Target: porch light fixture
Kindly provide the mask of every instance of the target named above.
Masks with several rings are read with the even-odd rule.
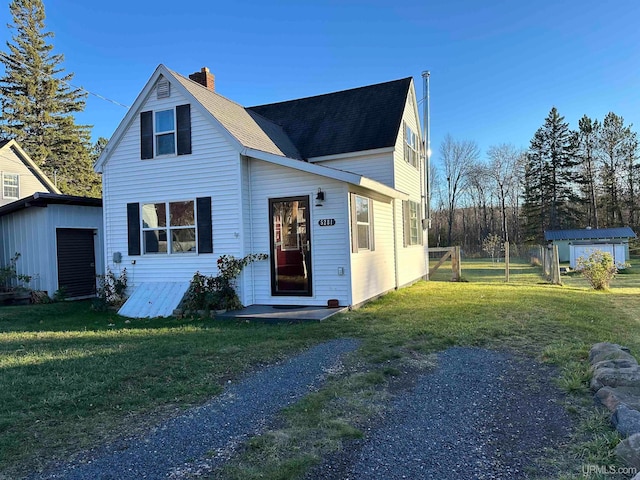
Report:
[[[320,189],[322,188],[318,188],[318,192],[317,192],[315,205],[319,207],[322,206],[325,199],[325,193]]]

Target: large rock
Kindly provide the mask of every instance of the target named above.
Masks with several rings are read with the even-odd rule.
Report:
[[[596,391],[605,386],[614,387],[623,387],[640,386],[640,366],[636,365],[631,367],[622,368],[612,367],[614,368],[606,367],[594,369],[590,385],[592,390]]]
[[[624,404],[630,408],[636,410],[640,410],[640,386],[634,387],[605,387],[601,388],[596,392],[595,396],[606,408],[614,413],[620,404]]]
[[[622,435],[626,437],[640,433],[640,411],[630,408],[623,403],[620,403],[611,418],[611,420],[617,431]]]
[[[604,368],[633,368],[639,366],[637,361],[634,357],[628,358],[630,359],[624,358],[613,359],[603,360],[598,362],[592,365],[592,371]]]
[[[630,353],[629,349],[620,345],[606,342],[594,344],[592,347],[589,354],[589,362],[593,365],[603,360],[624,359],[635,360],[633,356]]]
[[[628,465],[637,469],[640,470],[640,433],[631,436],[621,441],[615,449],[615,452],[618,457]]]

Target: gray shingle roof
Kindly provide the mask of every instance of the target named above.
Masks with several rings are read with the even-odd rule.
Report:
[[[395,146],[412,77],[402,79],[338,92],[283,102],[251,107],[247,108],[281,126],[305,159],[322,156]]]
[[[597,239],[620,238],[636,238],[636,235],[630,227],[617,227],[615,228],[587,229],[551,230],[545,232],[545,240],[549,241],[558,240],[588,240]]]
[[[297,159],[301,158],[300,154],[281,127],[253,112],[248,111],[240,105],[210,90],[198,83],[177,73],[167,69],[196,99],[199,103],[215,117],[243,146],[269,153]]]
[[[289,101],[246,108],[206,88],[193,80],[167,69],[175,78],[208,111],[221,123],[223,127],[245,147],[297,159],[306,159],[321,156],[376,149],[394,146],[398,135],[411,81],[411,77],[373,85]]]

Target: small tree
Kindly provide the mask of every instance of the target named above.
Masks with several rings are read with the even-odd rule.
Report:
[[[609,289],[610,283],[618,272],[618,267],[615,263],[611,254],[600,250],[594,250],[587,258],[583,257],[579,257],[576,262],[576,270],[581,272],[583,276],[587,279],[592,287],[597,290],[605,290]]]
[[[491,256],[493,262],[495,262],[497,256],[498,262],[500,258],[500,254],[504,248],[501,239],[498,235],[494,234],[490,234],[483,240],[482,244],[483,250]]]

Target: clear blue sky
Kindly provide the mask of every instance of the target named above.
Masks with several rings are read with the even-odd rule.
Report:
[[[74,83],[99,94],[130,106],[158,63],[186,75],[207,65],[216,76],[216,91],[245,106],[309,96],[410,76],[414,76],[419,99],[422,95],[421,71],[431,70],[431,144],[436,162],[441,141],[447,133],[460,140],[476,140],[484,154],[489,146],[507,142],[525,148],[554,104],[575,129],[582,114],[601,119],[611,110],[640,129],[640,3],[635,0],[598,1],[588,0],[526,2],[513,0],[382,1],[334,0],[329,1],[199,0],[176,2],[140,0],[85,1],[45,0],[48,30],[55,32],[55,52],[65,54],[64,69],[75,73]],[[110,136],[126,113],[125,109],[89,95],[85,112],[77,117],[79,122],[94,125],[93,137]],[[2,26],[11,20],[6,2],[0,13]],[[0,32],[3,51],[9,32],[4,26]]]

